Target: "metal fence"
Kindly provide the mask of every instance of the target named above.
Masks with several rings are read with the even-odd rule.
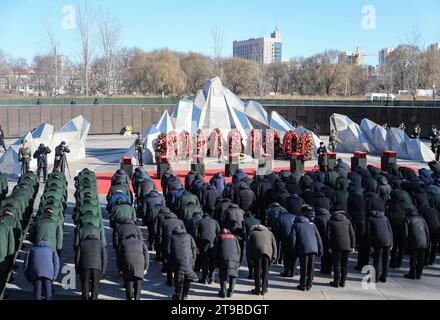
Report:
[[[252,99],[265,106],[320,106],[324,105],[331,106],[376,106],[399,107],[403,106],[414,107],[440,107],[440,101],[429,100],[417,101],[400,100],[392,101],[376,101],[354,100],[342,100],[338,99],[330,100],[303,100],[281,99]],[[102,105],[157,105],[178,104],[179,98],[161,98],[133,97],[111,98],[102,97],[97,99],[97,102]],[[30,98],[0,98],[0,105],[11,105],[32,106],[37,105],[37,97]],[[72,98],[62,97],[53,98],[51,97],[40,98],[41,105],[71,105]],[[81,98],[74,98],[76,104],[85,105],[94,104],[95,98]],[[243,99],[243,101],[249,101],[250,99]]]
[[[141,131],[159,120],[164,111],[172,112],[174,108],[173,104],[140,105],[136,104],[118,105],[79,105],[56,105],[22,106],[18,105],[0,106],[0,122],[8,138],[15,138],[25,134],[42,123],[48,123],[53,125],[57,128],[61,128],[66,122],[79,115],[84,115],[91,123],[90,134],[117,134],[125,125],[131,125],[135,131]],[[440,109],[431,107],[389,107],[373,106],[321,105],[288,106],[276,105],[266,105],[265,109],[269,114],[273,111],[277,112],[289,121],[296,120],[298,124],[307,128],[312,128],[315,121],[319,121],[322,134],[328,134],[330,129],[329,119],[333,113],[345,114],[358,124],[364,117],[380,124],[387,122],[390,126],[397,126],[402,122],[406,123],[408,130],[412,130],[416,124],[420,123],[423,129],[422,136],[427,137],[432,124],[440,126]]]

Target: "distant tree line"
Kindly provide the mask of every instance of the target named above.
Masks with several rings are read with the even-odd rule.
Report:
[[[33,93],[52,96],[57,95],[107,95],[161,95],[178,97],[195,93],[210,79],[215,76],[220,76],[227,87],[238,95],[263,97],[269,94],[321,96],[346,96],[363,95],[367,92],[395,93],[399,90],[406,90],[416,99],[416,89],[431,89],[434,85],[440,88],[440,51],[424,49],[420,44],[420,33],[414,32],[408,39],[407,43],[398,46],[389,56],[384,66],[377,68],[350,65],[338,62],[339,50],[330,50],[307,57],[297,57],[285,62],[263,65],[243,59],[222,57],[222,35],[217,30],[213,32],[214,51],[212,57],[193,52],[186,53],[174,52],[166,49],[147,52],[138,48],[126,48],[122,46],[123,38],[121,27],[115,18],[106,12],[97,15],[86,5],[80,5],[77,12],[78,56],[68,57],[60,52],[60,42],[47,30],[47,54],[35,56],[31,62],[19,57],[9,57],[0,47],[0,92],[4,94],[17,94],[25,84],[32,85]]]

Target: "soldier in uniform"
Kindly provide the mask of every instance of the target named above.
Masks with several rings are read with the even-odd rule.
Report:
[[[145,148],[145,144],[141,133],[139,133],[135,145],[137,153],[138,161],[139,165],[141,166],[145,165],[143,163],[143,155]]]
[[[32,152],[31,147],[28,146],[28,142],[26,139],[22,141],[22,147],[19,149],[18,156],[20,160],[21,164],[21,175],[23,175],[28,172],[30,168],[29,167],[32,155]]]
[[[62,141],[60,145],[55,149],[55,154],[54,171],[59,171],[64,173],[67,163],[66,153],[70,153],[70,149],[66,146],[66,142]]]
[[[4,140],[4,132],[0,124],[0,146],[4,148],[3,149],[5,150],[6,153],[6,146]]]
[[[414,129],[414,131],[412,135],[412,138],[415,139],[420,139],[421,135],[421,131],[422,131],[420,124],[417,123],[417,124]]]
[[[320,126],[318,122],[319,121],[315,121],[314,125],[313,126],[313,132],[316,136],[320,137]]]
[[[434,142],[435,152],[436,161],[440,161],[440,131],[438,131]]]
[[[406,130],[406,126],[404,122],[403,122],[399,125],[399,129],[405,132]]]
[[[432,153],[436,153],[436,149],[435,142],[437,137],[437,133],[438,131],[435,125],[433,125],[431,131],[430,130],[430,135],[429,137],[431,141],[431,150],[434,152]]]
[[[336,129],[331,129],[331,133],[329,139],[329,147],[331,148],[332,152],[335,152],[335,150],[337,143],[337,134],[335,130]]]
[[[320,169],[320,171],[325,172],[327,172],[328,163],[327,150],[326,146],[325,146],[323,141],[322,143],[321,141],[320,146],[317,151],[318,153],[318,165]]]

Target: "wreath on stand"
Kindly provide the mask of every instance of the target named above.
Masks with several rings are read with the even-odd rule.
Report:
[[[181,154],[181,160],[188,160],[190,156],[191,140],[190,134],[186,131],[182,131],[179,136],[180,136],[181,146],[182,153]]]
[[[206,137],[201,129],[199,129],[196,134],[195,136],[194,147],[195,149],[193,153],[195,157],[196,162],[199,163],[203,163],[203,161],[207,154],[207,141]]]
[[[155,145],[155,152],[156,162],[159,163],[166,163],[168,162],[167,157],[167,135],[163,133],[162,133],[157,137]]]
[[[255,129],[251,131],[251,154],[252,158],[257,159],[261,158],[262,154],[261,155],[262,137],[261,130],[255,130]]]
[[[243,147],[243,138],[241,134],[238,130],[232,130],[229,135],[228,138],[229,146],[228,151],[228,158],[230,163],[234,162],[238,163],[240,157],[243,152],[244,148]]]
[[[171,132],[167,135],[167,159],[171,160],[172,161],[176,161],[180,159],[182,155],[182,153],[181,146],[182,148],[181,138],[175,131]]]
[[[223,137],[222,133],[220,129],[216,128],[211,134],[209,138],[209,147],[208,151],[207,156],[213,158],[221,159],[222,156],[224,152],[224,144]]]
[[[298,148],[298,137],[296,132],[292,130],[286,133],[284,137],[283,144],[283,153],[285,157],[289,159],[292,158],[293,154],[301,151],[302,150]]]
[[[302,147],[302,152],[304,155],[305,162],[306,161],[310,161],[314,159],[314,145],[313,134],[311,133],[304,133],[302,134],[303,138],[301,139],[303,144]]]

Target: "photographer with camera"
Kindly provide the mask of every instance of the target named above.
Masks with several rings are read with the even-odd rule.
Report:
[[[66,142],[62,141],[60,145],[55,149],[55,154],[54,171],[59,171],[64,173],[66,168],[67,162],[66,153],[70,153],[70,149],[66,146]]]
[[[52,152],[51,151],[49,147],[47,147],[42,143],[41,143],[38,148],[35,152],[33,156],[34,159],[37,159],[37,168],[38,166],[37,173],[38,179],[40,179],[41,171],[43,171],[43,182],[46,183],[47,179],[47,170],[48,166],[47,155]]]

